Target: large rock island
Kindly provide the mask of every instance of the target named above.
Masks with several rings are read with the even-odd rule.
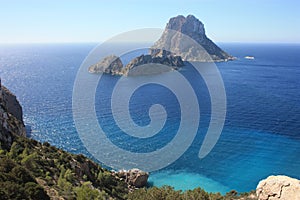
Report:
[[[202,22],[192,15],[188,15],[187,17],[180,15],[179,16],[171,18],[167,24],[163,33],[159,40],[151,47],[151,52],[155,52],[159,49],[167,49],[173,53],[177,55],[181,56],[184,61],[216,62],[227,61],[235,58],[224,51],[220,48],[206,36],[204,26]]]
[[[124,65],[119,57],[111,55],[104,58],[97,63],[89,67],[89,73],[106,73],[116,75],[124,75],[128,76],[133,75],[141,75],[156,74],[168,71],[180,69],[184,65],[184,61],[215,62],[233,60],[233,57],[221,49],[206,36],[203,23],[192,15],[185,17],[181,15],[170,19],[160,39],[151,47],[148,55],[141,55],[131,60],[128,64]]]

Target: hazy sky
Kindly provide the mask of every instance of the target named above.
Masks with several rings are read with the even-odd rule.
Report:
[[[117,34],[127,31],[143,28],[164,28],[169,18],[180,14],[184,15],[193,14],[204,23],[207,34],[211,39],[217,42],[279,42],[300,43],[300,0],[294,0],[180,0],[149,0],[145,1],[139,0],[108,0],[104,1],[96,0],[89,1],[71,0],[53,0],[49,1],[37,0],[0,0],[0,43],[39,42],[98,42],[103,41]]]

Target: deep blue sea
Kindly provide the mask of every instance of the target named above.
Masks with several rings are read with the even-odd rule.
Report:
[[[219,44],[223,49],[236,57],[235,61],[225,62],[216,64],[223,79],[227,98],[227,110],[224,128],[216,145],[210,153],[203,159],[198,159],[198,153],[210,120],[210,98],[205,84],[200,76],[196,74],[194,69],[189,66],[180,71],[190,82],[194,89],[199,100],[199,106],[201,115],[197,134],[192,144],[180,158],[165,168],[151,173],[149,181],[152,185],[161,186],[166,184],[182,190],[191,189],[199,186],[211,192],[219,192],[224,193],[233,189],[242,192],[255,189],[258,181],[272,174],[283,174],[300,179],[300,55],[300,45],[292,44]],[[72,112],[72,95],[75,78],[79,68],[86,57],[97,44],[22,44],[18,45],[0,45],[0,75],[3,85],[7,86],[18,98],[23,108],[25,124],[30,131],[29,136],[40,141],[47,141],[53,145],[74,153],[82,153],[92,157],[83,144],[76,130]],[[110,101],[112,89],[120,77],[105,75],[99,80],[106,87],[98,87],[95,97],[95,106],[98,122],[107,133],[112,142],[123,149],[138,152],[150,152],[163,147],[173,138],[179,125],[180,115],[178,108],[178,102],[170,90],[155,84],[141,87],[131,98],[130,106],[132,118],[138,125],[143,126],[149,123],[148,111],[151,105],[159,104],[165,107],[168,117],[165,126],[158,135],[150,139],[144,138],[139,140],[122,133],[111,119]],[[174,80],[172,72],[160,75],[163,79]],[[140,77],[128,78],[129,84],[137,81]],[[254,60],[244,59],[247,55],[254,56]],[[124,55],[125,61],[132,54]],[[92,78],[98,75],[87,74]],[[88,123],[89,119],[84,119]],[[149,160],[149,164],[154,161]]]

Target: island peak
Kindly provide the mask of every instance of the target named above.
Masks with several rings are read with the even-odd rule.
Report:
[[[150,48],[153,49],[159,49],[166,48],[173,53],[179,56],[181,56],[184,61],[216,62],[227,61],[235,58],[224,51],[214,43],[206,36],[205,31],[204,24],[198,19],[193,15],[189,15],[186,17],[179,15],[178,16],[171,18],[167,24],[163,33],[159,40]]]

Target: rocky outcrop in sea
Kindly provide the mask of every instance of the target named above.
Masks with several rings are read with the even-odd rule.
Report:
[[[89,67],[89,72],[92,73],[106,73],[114,75],[122,75],[123,64],[119,57],[118,57],[114,55],[111,55],[104,58],[97,63]]]
[[[224,51],[208,38],[206,35],[204,26],[202,22],[192,15],[188,15],[187,17],[180,15],[179,16],[171,18],[167,24],[163,33],[159,40],[151,47],[151,52],[156,51],[156,49],[166,49],[179,56],[185,61],[217,62],[232,60],[235,58]]]
[[[89,67],[89,73],[106,73],[114,75],[123,75],[127,76],[146,75],[157,74],[168,71],[175,70],[185,65],[180,56],[173,55],[173,54],[165,50],[158,50],[150,54],[144,55],[144,54],[133,59],[125,66],[123,64],[120,58],[114,55],[107,56],[96,64]]]

